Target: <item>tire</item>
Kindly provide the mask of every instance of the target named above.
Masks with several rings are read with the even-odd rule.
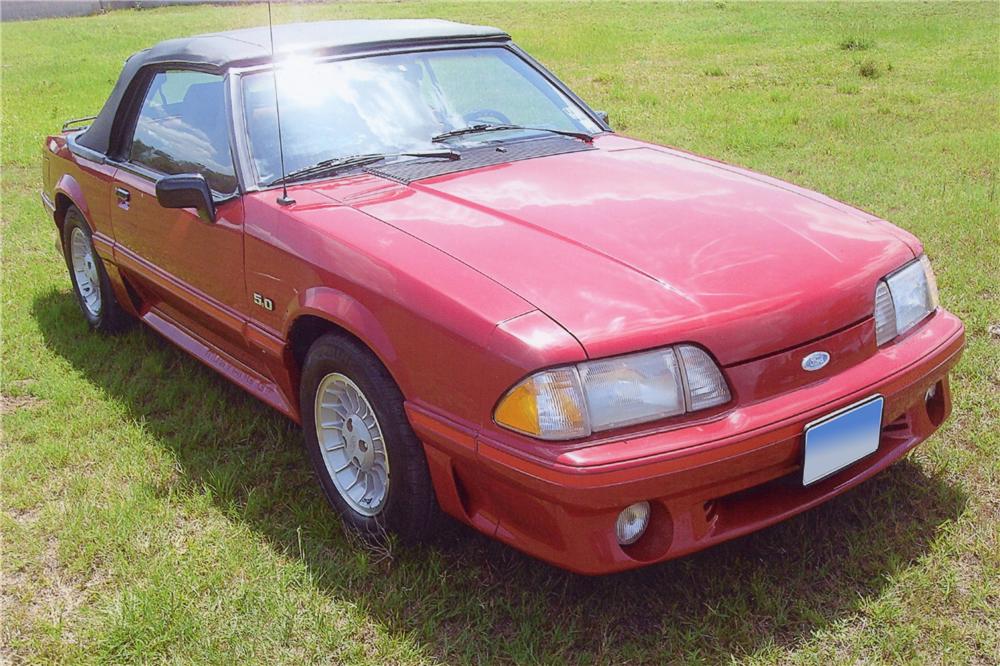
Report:
[[[306,451],[325,496],[347,527],[366,537],[378,539],[390,531],[407,541],[424,541],[435,533],[439,524],[440,513],[421,444],[412,429],[404,411],[402,394],[384,366],[366,347],[348,335],[332,333],[321,337],[312,345],[305,360],[300,387],[300,401]]]
[[[70,206],[66,212],[63,226],[62,245],[74,293],[78,304],[91,329],[105,333],[118,332],[128,324],[128,316],[122,309],[111,286],[108,275],[102,260],[94,247],[90,227],[79,210],[74,206]]]

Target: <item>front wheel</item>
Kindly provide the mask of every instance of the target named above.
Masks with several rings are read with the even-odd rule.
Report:
[[[405,416],[402,394],[383,365],[366,347],[347,335],[327,334],[318,339],[310,349],[304,365],[300,393],[300,401],[307,454],[327,498],[348,527],[369,536],[377,536],[389,530],[408,540],[421,540],[432,534],[437,523],[438,508],[422,447]]]

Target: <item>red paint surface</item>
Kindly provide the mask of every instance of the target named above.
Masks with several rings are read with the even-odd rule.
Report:
[[[56,205],[57,222],[67,202],[78,204],[93,227],[117,293],[154,329],[253,394],[297,420],[298,373],[288,341],[303,317],[321,318],[356,335],[380,357],[402,389],[411,421],[425,447],[439,502],[448,513],[531,554],[576,571],[599,574],[675,557],[771,524],[827,499],[892,463],[937,428],[923,403],[926,389],[941,381],[941,415],[950,409],[946,375],[964,346],[963,325],[944,310],[881,350],[874,345],[873,300],[877,279],[920,254],[918,240],[874,216],[786,183],[679,151],[606,134],[594,140],[597,149],[471,170],[402,185],[366,173],[291,187],[295,205],[280,207],[274,191],[252,193],[221,206],[216,224],[203,223],[192,212],[160,209],[149,180],[71,155],[63,137],[49,137],[44,192]],[[540,368],[683,342],[700,343],[721,363],[735,399],[724,407],[564,443],[543,443],[502,430],[492,423],[492,410],[499,397],[522,377]],[[886,429],[879,452],[809,489],[788,481],[800,471],[804,423],[875,392],[886,396]],[[651,530],[634,546],[622,548],[613,541],[614,518],[623,507],[642,498],[654,504]],[[831,365],[816,374],[801,371],[801,358],[816,349],[832,353]],[[134,193],[129,210],[117,208],[113,193],[116,183]],[[254,292],[273,300],[272,312],[252,304]]]

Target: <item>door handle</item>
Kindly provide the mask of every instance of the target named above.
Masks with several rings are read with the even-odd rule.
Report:
[[[117,206],[123,210],[129,210],[130,206],[130,193],[128,190],[121,187],[115,187],[115,193],[117,200]]]

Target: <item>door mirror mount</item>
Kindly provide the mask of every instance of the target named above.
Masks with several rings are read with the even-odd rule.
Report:
[[[211,190],[204,176],[200,174],[178,174],[161,177],[156,183],[156,195],[158,203],[165,208],[193,208],[197,210],[200,217],[207,222],[214,222],[216,218],[216,212]]]

